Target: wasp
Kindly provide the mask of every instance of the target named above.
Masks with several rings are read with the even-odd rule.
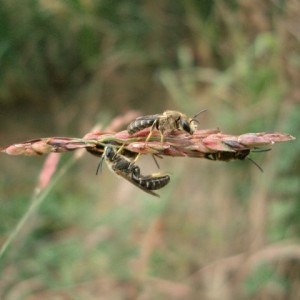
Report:
[[[146,141],[148,141],[153,133],[154,129],[156,129],[160,132],[161,136],[161,142],[163,142],[163,136],[164,132],[169,131],[177,130],[184,131],[192,135],[197,128],[197,122],[196,117],[202,112],[206,111],[206,109],[199,112],[193,117],[191,118],[181,112],[168,110],[160,114],[149,115],[140,117],[131,122],[127,128],[129,134],[131,135],[142,130],[146,128],[151,127],[151,129]]]
[[[112,171],[116,174],[124,178],[145,192],[149,194],[158,197],[160,196],[152,190],[157,190],[163,187],[169,183],[170,177],[167,175],[156,173],[150,175],[144,176],[141,173],[140,168],[136,165],[127,157],[118,153],[114,148],[110,146],[106,146],[100,162],[97,169],[97,174],[101,169],[103,160],[105,160]]]

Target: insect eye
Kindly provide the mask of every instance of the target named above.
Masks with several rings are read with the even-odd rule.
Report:
[[[108,147],[106,147],[105,152],[105,156],[109,158],[110,158],[113,153],[113,152],[112,148]]]
[[[192,132],[191,126],[190,125],[186,120],[182,120],[181,124],[184,131],[185,131],[191,134]]]

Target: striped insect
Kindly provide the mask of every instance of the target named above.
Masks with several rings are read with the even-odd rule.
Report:
[[[150,132],[146,140],[147,142],[151,137],[155,128],[160,132],[161,138],[161,142],[163,142],[163,138],[164,132],[170,132],[175,130],[184,131],[192,135],[197,128],[197,124],[195,124],[199,122],[195,119],[198,115],[207,110],[203,110],[199,112],[193,117],[191,118],[181,112],[168,110],[161,114],[150,115],[139,117],[131,122],[127,128],[129,134],[131,135],[142,130],[146,128],[151,127]]]
[[[197,123],[200,123],[195,119],[198,115],[206,110],[206,109],[199,112],[193,117],[191,118],[181,112],[168,110],[160,114],[150,115],[139,117],[130,123],[127,128],[128,134],[132,135],[146,128],[151,127],[148,135],[145,142],[149,141],[155,129],[156,129],[160,132],[161,140],[163,144],[164,132],[170,132],[176,130],[183,131],[188,133],[192,135],[197,128]],[[139,154],[135,157],[134,162],[136,162],[141,154]]]
[[[169,175],[166,174],[164,175],[160,173],[154,173],[150,175],[144,176],[140,174],[140,169],[136,166],[135,165],[135,169],[132,175],[132,179],[140,186],[148,190],[157,190],[162,188],[169,183],[170,179]]]
[[[154,196],[158,197],[160,196],[156,193],[152,191],[160,189],[169,184],[170,178],[167,174],[155,173],[150,175],[144,176],[142,175],[139,167],[133,163],[131,159],[125,156],[118,153],[115,148],[110,146],[106,146],[100,162],[97,169],[97,173],[101,170],[102,166],[103,160],[105,160],[110,169],[116,174],[122,177],[142,190],[147,193]]]

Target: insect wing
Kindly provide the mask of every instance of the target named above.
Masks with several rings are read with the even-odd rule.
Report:
[[[153,126],[153,124],[162,116],[158,114],[155,115],[149,115],[136,118],[135,120],[131,122],[127,128],[128,132],[131,134],[133,134],[146,128]]]
[[[151,195],[157,197],[161,197],[158,194],[150,190],[148,190],[140,185],[136,182],[130,177],[125,175],[123,172],[115,170],[115,173],[120,176],[122,177],[140,189],[145,192]]]
[[[152,120],[154,121],[162,116],[161,114],[156,114],[152,115],[148,115],[139,117],[135,119],[132,123],[136,121],[140,121],[143,120],[148,121],[152,121]]]
[[[120,169],[120,162],[117,168],[111,161],[106,160],[108,166],[111,171],[117,175],[120,176],[128,181],[143,191],[151,195],[158,197],[160,197],[159,195],[152,191],[148,190],[140,185],[131,178],[132,174],[129,170],[128,167],[128,166],[123,165]]]

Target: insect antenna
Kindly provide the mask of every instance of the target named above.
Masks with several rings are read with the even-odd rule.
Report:
[[[257,152],[255,153],[260,152],[267,152],[271,150],[271,148],[261,149],[257,148],[257,149],[252,150],[252,152]],[[263,169],[257,164],[259,163],[257,163],[252,159],[249,157],[246,158],[251,161],[263,174]]]
[[[267,152],[273,150],[271,148],[261,149],[257,148],[257,149],[252,150],[252,152]]]
[[[208,110],[209,109],[205,109],[198,112],[198,113],[193,116],[191,120],[199,124],[199,122],[196,118],[202,113]]]
[[[263,173],[263,171],[262,167],[260,167],[258,163],[257,163],[252,159],[249,157],[246,158],[250,161]]]

